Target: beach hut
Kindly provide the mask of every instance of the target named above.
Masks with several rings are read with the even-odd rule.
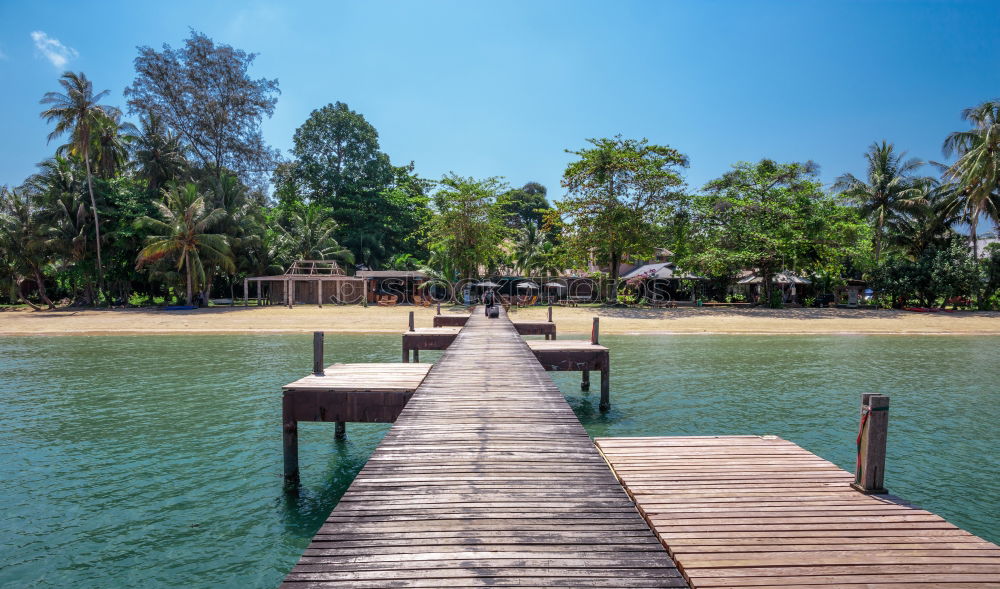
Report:
[[[356,276],[366,282],[366,295],[368,303],[375,303],[379,297],[396,297],[396,303],[412,303],[419,300],[424,295],[421,291],[421,284],[429,278],[423,272],[415,271],[385,270],[362,270],[357,272]]]
[[[363,281],[357,277],[347,276],[344,271],[334,260],[297,260],[282,275],[249,277],[244,279],[244,305],[247,305],[251,284],[255,285],[258,304],[281,304],[291,307],[295,304],[316,304],[321,307],[324,302],[339,304],[361,302],[364,292]]]
[[[811,281],[787,270],[773,274],[771,278],[771,283],[778,286],[782,297],[782,301],[786,303],[794,302],[798,302],[798,298],[802,293],[802,287],[811,284]],[[745,286],[752,300],[757,300],[760,295],[760,287],[762,283],[761,277],[756,273],[749,273],[737,281],[737,285]]]
[[[682,271],[672,262],[660,262],[640,266],[620,277],[628,283],[642,284],[637,288],[639,296],[650,301],[668,301],[682,299],[694,300],[696,295],[696,288],[684,288],[683,281],[706,281],[706,278]]]

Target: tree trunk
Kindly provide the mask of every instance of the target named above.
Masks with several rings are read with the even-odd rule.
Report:
[[[610,266],[609,270],[610,282],[610,287],[611,291],[610,296],[610,304],[617,304],[618,300],[618,286],[619,266],[621,255],[613,252],[610,256]]]
[[[184,263],[186,271],[186,305],[191,307],[193,299],[193,289],[189,255],[185,250],[184,257]]]
[[[36,311],[40,311],[42,309],[30,301],[28,299],[24,292],[23,287],[24,280],[17,280],[18,290],[18,294],[21,300],[26,304]]]
[[[38,287],[39,295],[41,299],[45,302],[49,309],[55,309],[55,306],[52,302],[47,296],[45,287],[43,279],[40,272],[37,268],[32,268]]]
[[[88,189],[91,202],[92,210],[94,216],[98,278],[98,300],[104,291],[103,278],[103,269],[101,251],[101,243],[99,215],[94,194],[92,183],[92,176],[89,158],[89,150],[85,145],[83,156],[85,161]]]

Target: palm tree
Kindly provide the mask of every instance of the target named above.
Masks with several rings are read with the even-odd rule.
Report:
[[[292,210],[288,217],[289,228],[281,227],[287,251],[293,259],[329,259],[338,260],[351,265],[354,261],[353,253],[339,244],[333,236],[338,226],[319,204],[312,203],[306,206],[299,206]]]
[[[43,266],[47,263],[50,252],[46,246],[46,229],[41,220],[40,212],[30,199],[15,190],[0,186],[0,250],[6,252],[15,274],[30,275],[36,283],[40,297],[51,309],[56,307],[47,296],[42,271]],[[34,309],[39,311],[39,307],[30,302],[23,291],[23,281],[16,279],[19,287],[18,293],[22,300]]]
[[[859,207],[862,214],[875,224],[874,240],[875,263],[878,264],[887,225],[920,203],[919,192],[914,185],[914,173],[924,163],[914,158],[905,159],[906,153],[896,153],[894,145],[883,140],[880,144],[876,142],[871,145],[865,155],[867,162],[867,180],[862,180],[849,173],[845,173],[836,180],[833,187],[855,203]]]
[[[523,228],[519,233],[513,247],[513,261],[516,268],[523,274],[527,275],[538,269],[541,264],[540,258],[547,240],[545,234],[536,223],[530,222],[525,224]]]
[[[138,254],[136,267],[138,271],[142,266],[169,256],[177,257],[177,271],[185,270],[186,279],[186,303],[192,305],[194,282],[196,278],[200,284],[205,281],[204,260],[218,265],[229,272],[235,271],[230,248],[225,236],[220,234],[206,233],[209,228],[225,216],[223,209],[206,210],[204,199],[198,192],[196,185],[190,183],[181,187],[175,186],[166,193],[166,203],[155,203],[164,220],[142,217],[136,223],[157,233],[149,237],[147,244]]]
[[[134,143],[134,152],[140,175],[146,179],[148,188],[153,193],[158,193],[167,182],[179,180],[189,165],[185,156],[186,150],[178,136],[165,126],[157,115],[150,113],[140,119],[141,129]]]
[[[68,133],[70,137],[70,152],[83,160],[86,168],[87,183],[94,219],[99,292],[103,292],[103,267],[101,256],[100,222],[93,188],[90,156],[96,129],[104,119],[120,116],[117,108],[98,104],[108,93],[108,89],[94,94],[93,85],[83,73],[65,72],[58,81],[66,93],[50,92],[46,93],[41,100],[41,104],[50,106],[41,112],[41,117],[49,123],[55,122],[55,128],[48,136],[49,141]]]
[[[919,198],[922,202],[910,210],[906,216],[895,218],[887,227],[887,239],[910,259],[915,261],[928,248],[946,246],[954,234],[952,227],[961,220],[961,213],[955,184],[944,183],[932,178],[926,178],[916,184],[915,188],[919,191]]]
[[[974,127],[970,130],[951,133],[944,142],[943,151],[946,156],[957,154],[958,158],[945,174],[959,185],[958,195],[964,219],[969,225],[974,256],[978,261],[978,244],[977,227],[982,216],[1000,223],[1000,101],[989,101],[974,107],[963,110],[962,117]]]

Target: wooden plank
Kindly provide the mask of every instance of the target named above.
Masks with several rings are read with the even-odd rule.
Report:
[[[867,495],[852,489],[853,475],[791,443],[773,436],[728,436],[720,437],[602,438],[594,442],[673,558],[692,587],[907,587],[916,585],[971,588],[1000,587],[1000,548],[954,526],[936,515],[890,495]]]
[[[450,337],[454,340],[434,366],[427,372],[391,428],[286,579],[284,587],[488,586],[683,587],[687,584],[615,478],[561,394],[503,312],[501,318],[491,320],[474,313],[461,331],[444,332],[419,329],[404,335],[404,347],[424,344],[422,337]],[[414,364],[395,364],[385,379],[364,367],[340,371],[355,384],[368,379],[386,389],[405,382]],[[297,380],[297,391],[330,390],[333,381]]]

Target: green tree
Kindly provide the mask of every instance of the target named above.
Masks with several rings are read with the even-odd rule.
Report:
[[[568,191],[566,197],[557,203],[555,215],[564,223],[572,225],[573,230],[564,236],[566,244],[580,257],[591,254],[608,265],[611,289],[607,300],[617,301],[617,294],[619,265],[626,256],[648,256],[659,243],[655,222],[660,213],[678,200],[683,182],[679,169],[688,166],[687,157],[673,148],[651,144],[646,140],[623,139],[620,135],[613,138],[587,139],[593,147],[568,152],[580,158],[568,165],[563,175],[562,184]]]
[[[461,177],[453,173],[441,179],[438,190],[433,197],[433,205],[436,213],[430,222],[427,240],[432,253],[429,265],[435,266],[435,259],[443,256],[449,260],[448,264],[436,264],[440,267],[450,266],[460,278],[474,278],[481,266],[491,268],[501,259],[500,245],[507,236],[502,196],[508,188],[500,179],[491,177],[483,180]]]
[[[344,243],[352,250],[357,260],[368,265],[375,265],[393,253],[386,245],[394,215],[399,210],[392,198],[400,192],[390,191],[397,176],[387,155],[380,151],[377,131],[364,117],[340,101],[313,111],[305,123],[294,133],[292,153],[295,159],[289,170],[282,172],[284,188],[279,187],[279,192],[298,195],[329,208],[332,218],[340,226]]]
[[[167,257],[175,258],[177,271],[185,271],[186,287],[186,304],[192,304],[195,281],[205,282],[204,259],[219,265],[229,271],[235,271],[230,249],[225,236],[221,234],[207,233],[208,228],[225,216],[225,211],[219,208],[210,211],[206,209],[204,197],[198,193],[196,184],[190,183],[183,186],[176,186],[166,193],[166,203],[155,203],[163,220],[146,216],[139,219],[137,223],[151,232],[146,245],[139,253],[136,262],[137,269]]]
[[[544,223],[546,211],[550,210],[551,206],[546,197],[548,192],[544,186],[536,182],[530,182],[521,187],[510,190],[506,195],[504,209],[508,226],[514,229],[521,229],[532,224],[540,226]]]
[[[867,166],[866,178],[862,180],[849,173],[842,174],[834,184],[834,190],[840,191],[860,208],[862,215],[874,224],[874,242],[875,264],[879,261],[883,247],[886,226],[920,203],[918,189],[915,184],[914,173],[924,164],[918,159],[905,159],[906,153],[896,153],[894,145],[883,140],[880,144],[876,142],[871,145],[865,155]]]
[[[186,150],[179,136],[164,125],[161,118],[154,113],[147,113],[140,118],[140,130],[134,142],[134,155],[139,175],[146,181],[149,192],[158,195],[161,188],[171,181],[182,181],[189,164],[185,158]]]
[[[334,237],[338,225],[318,203],[312,203],[308,205],[298,205],[289,212],[287,219],[288,228],[281,227],[284,240],[284,248],[291,260],[337,260],[350,265],[355,261],[352,252],[341,246]]]
[[[65,93],[47,92],[40,101],[42,105],[49,105],[40,115],[49,123],[55,123],[55,127],[48,137],[50,141],[66,134],[70,135],[69,152],[80,157],[84,163],[94,223],[99,292],[103,292],[103,266],[101,256],[100,220],[93,187],[91,164],[91,153],[97,130],[107,119],[117,117],[118,112],[116,108],[99,104],[100,100],[108,94],[107,89],[95,94],[90,80],[82,73],[66,72],[61,77],[59,81]]]
[[[154,116],[168,128],[180,134],[185,145],[211,176],[219,180],[229,171],[234,171],[246,184],[252,184],[273,170],[280,155],[264,142],[260,128],[263,118],[272,116],[280,92],[277,79],[254,79],[248,74],[257,55],[222,44],[216,44],[203,33],[193,31],[182,48],[176,50],[165,44],[160,52],[148,47],[139,47],[139,53],[134,62],[137,77],[125,91],[130,113]]]
[[[974,107],[965,109],[961,116],[973,126],[970,130],[953,132],[945,140],[943,149],[946,156],[957,154],[958,158],[945,174],[958,184],[958,199],[965,221],[969,224],[971,241],[974,257],[979,258],[977,226],[983,217],[1000,224],[1000,101],[989,101]]]
[[[37,207],[19,191],[0,186],[0,249],[6,253],[12,268],[17,275],[29,276],[36,282],[40,298],[51,308],[55,306],[47,296],[42,268],[48,261],[50,250],[47,245],[47,230]],[[25,295],[22,288],[18,288],[18,293],[21,299],[35,310],[40,310]],[[23,286],[23,282],[18,282],[19,286]]]
[[[693,253],[678,263],[712,276],[734,276],[739,270],[753,268],[762,278],[762,300],[767,304],[773,304],[771,277],[778,271],[813,266],[829,269],[831,262],[860,252],[860,241],[865,235],[865,224],[858,219],[856,210],[842,204],[822,190],[816,166],[811,163],[779,163],[765,159],[757,163],[740,162],[732,170],[704,187],[705,194],[693,198],[694,224],[699,228]]]

